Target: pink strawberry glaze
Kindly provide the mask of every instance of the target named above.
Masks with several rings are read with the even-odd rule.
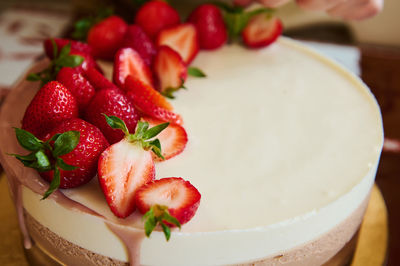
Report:
[[[39,88],[39,83],[34,83],[26,81],[24,76],[9,94],[2,108],[0,116],[0,138],[2,141],[0,157],[0,161],[7,175],[10,190],[15,206],[17,212],[20,229],[23,235],[24,243],[24,247],[29,250],[32,246],[32,242],[27,229],[24,216],[24,208],[22,204],[22,186],[25,186],[34,192],[41,195],[47,190],[49,184],[40,177],[36,171],[30,168],[23,167],[18,160],[7,154],[23,154],[27,153],[24,149],[17,144],[13,127],[21,127],[21,121],[24,111]],[[61,191],[56,191],[49,197],[53,200],[64,207],[72,210],[89,214],[104,220],[104,221],[126,246],[129,254],[130,261],[130,265],[139,265],[140,251],[140,244],[144,237],[143,231],[133,231],[128,228],[123,226],[123,222],[116,220],[111,221],[89,208],[67,197]],[[37,63],[28,73],[37,72],[45,68],[49,61],[45,59]]]

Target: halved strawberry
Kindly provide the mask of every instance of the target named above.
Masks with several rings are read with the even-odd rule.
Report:
[[[160,224],[168,241],[170,235],[170,231],[168,226],[179,226],[190,221],[195,214],[200,204],[201,195],[198,191],[189,181],[185,181],[183,178],[171,177],[150,182],[139,189],[136,193],[134,198],[136,206],[141,213],[145,214],[144,217],[146,219],[145,226],[145,232],[147,236],[149,236],[158,223]]]
[[[152,74],[149,68],[140,55],[137,51],[131,48],[122,48],[116,53],[114,63],[113,76],[113,80],[115,84],[121,88],[124,88],[125,80],[128,75],[131,75],[140,80],[146,84],[152,86],[153,83],[152,78]]]
[[[183,85],[187,77],[187,67],[185,63],[177,52],[167,46],[160,46],[159,50],[155,58],[153,68],[159,85],[159,89],[163,95],[169,98],[174,98],[173,93],[183,87]]]
[[[135,209],[135,205],[134,196],[138,188],[154,179],[155,174],[155,170],[151,152],[152,151],[160,155],[160,145],[158,140],[153,138],[169,125],[165,123],[152,128],[148,129],[149,123],[139,122],[135,134],[130,134],[123,121],[115,116],[105,116],[109,125],[115,129],[121,129],[125,134],[125,138],[119,142],[112,145],[103,152],[100,157],[98,163],[98,178],[108,204],[111,210],[117,217],[124,218],[130,215]]]
[[[258,48],[267,46],[274,42],[281,35],[283,27],[282,23],[280,19],[275,17],[270,18],[265,14],[262,13],[253,17],[252,17],[242,32],[242,38],[244,43],[247,47],[254,48]]]
[[[126,95],[138,109],[148,116],[159,119],[159,120],[171,122],[177,124],[182,124],[183,122],[181,116],[172,112],[170,104],[166,101],[164,97],[151,87],[138,80],[131,76],[127,76],[125,86]],[[170,108],[167,108],[169,104]]]
[[[158,47],[164,45],[168,46],[174,50],[179,53],[185,63],[188,64],[194,59],[197,54],[199,50],[199,45],[198,36],[196,28],[192,23],[186,23],[162,30],[158,35],[156,43]]]
[[[186,131],[182,126],[175,124],[170,124],[168,128],[167,128],[157,136],[160,141],[162,149],[162,154],[165,161],[181,153],[185,148],[188,141],[188,137]],[[150,126],[154,126],[158,124],[162,123],[162,121],[149,117],[143,117],[142,119],[147,122],[148,122]],[[153,155],[153,159],[156,161],[162,161],[162,159]]]
[[[111,89],[120,90],[117,86],[110,81],[101,73],[95,68],[90,68],[88,69],[82,73],[83,75],[90,83],[95,89],[96,91],[104,89]]]

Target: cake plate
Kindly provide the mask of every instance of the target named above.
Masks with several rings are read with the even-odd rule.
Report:
[[[385,265],[388,241],[387,209],[381,193],[378,187],[374,185],[368,207],[362,224],[359,233],[358,240],[351,266],[370,266]],[[11,200],[7,185],[7,180],[3,173],[0,177],[0,219],[1,223],[0,230],[0,265],[21,266],[30,265],[25,255],[21,240],[22,238],[18,225],[15,209]]]

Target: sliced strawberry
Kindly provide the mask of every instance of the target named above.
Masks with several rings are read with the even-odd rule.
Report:
[[[242,37],[243,41],[247,47],[254,48],[258,48],[267,46],[274,42],[281,35],[283,27],[282,23],[280,19],[275,17],[269,18],[264,14],[260,14],[251,18],[250,20],[242,32]]]
[[[126,80],[125,89],[127,96],[137,108],[145,114],[151,117],[164,121],[171,122],[177,124],[182,124],[183,122],[181,116],[170,111],[172,108],[166,109],[168,108],[162,107],[169,103],[165,99],[165,98],[152,88],[131,76],[128,76]]]
[[[133,76],[128,76],[126,80],[130,80],[128,86],[127,83],[124,87],[125,93],[131,92],[131,93],[135,94],[136,98],[141,99],[145,102],[150,102],[154,105],[161,108],[171,111],[173,110],[173,106],[156,90],[152,87]]]
[[[155,58],[153,68],[158,81],[159,89],[163,95],[170,98],[174,98],[173,93],[183,87],[183,85],[187,77],[187,67],[180,55],[168,46],[161,46]]]
[[[94,25],[89,31],[87,41],[91,48],[93,52],[93,56],[97,58],[108,59],[113,59],[114,55],[121,46],[128,26],[123,19],[118,16],[113,15],[107,18]]]
[[[158,135],[158,138],[160,141],[162,149],[161,150],[165,161],[181,153],[185,148],[188,141],[188,137],[186,131],[182,126],[175,124],[170,124],[165,130]],[[142,119],[147,122],[148,122],[150,126],[154,126],[158,124],[162,123],[162,121],[148,117],[143,117]],[[159,157],[153,155],[153,160],[160,161],[164,160]]]
[[[185,23],[162,30],[158,35],[156,43],[158,47],[164,45],[168,46],[174,50],[179,53],[185,63],[188,64],[194,59],[197,54],[199,50],[199,44],[197,31],[195,26],[189,23]]]
[[[102,74],[95,68],[90,68],[88,69],[82,73],[84,76],[91,84],[95,89],[96,91],[104,89],[111,89],[120,90],[117,86],[110,81]]]
[[[155,170],[151,152],[143,150],[139,144],[133,144],[125,139],[112,145],[101,154],[98,164],[98,173],[99,181],[108,203],[112,211],[117,217],[124,218],[130,215],[135,210],[135,206],[133,198],[135,193],[139,187],[154,179],[155,174]]]
[[[95,89],[93,87],[85,77],[76,69],[67,67],[63,67],[57,75],[57,80],[65,86],[75,97],[77,101],[79,109],[82,110],[85,108],[95,93]]]
[[[152,38],[155,38],[162,29],[170,27],[179,24],[180,20],[178,12],[174,9],[167,3],[164,1],[158,0],[154,0],[146,3],[139,9],[136,15],[135,20],[135,24],[141,26],[146,33]]]
[[[146,184],[137,191],[134,198],[136,206],[141,213],[145,214],[144,217],[147,221],[145,223],[145,230],[147,235],[149,236],[156,225],[156,223],[149,223],[148,220],[154,220],[161,225],[161,226],[168,241],[170,235],[170,231],[164,227],[177,225],[176,226],[180,227],[180,225],[186,223],[192,219],[198,208],[200,203],[201,195],[195,187],[188,181],[183,180],[182,178],[170,177],[156,180]]]
[[[122,47],[130,47],[136,50],[140,55],[144,61],[150,67],[152,63],[157,50],[155,45],[151,39],[143,30],[140,26],[136,25],[129,25],[123,41]]]
[[[115,129],[121,129],[125,134],[125,138],[119,142],[112,145],[101,154],[98,164],[98,175],[99,181],[109,206],[111,210],[117,217],[124,218],[130,215],[135,209],[135,205],[134,196],[138,188],[154,179],[155,173],[155,168],[151,153],[152,151],[160,156],[160,148],[159,141],[153,138],[168,126],[168,122],[149,129],[147,122],[139,122],[135,134],[130,134],[126,126],[122,120],[114,116],[109,117],[105,116],[108,124]]]
[[[58,55],[63,47],[69,43],[71,44],[71,50],[78,51],[82,52],[83,53],[91,55],[92,51],[91,47],[88,44],[73,40],[57,38],[53,38],[54,41],[57,47],[57,55]],[[46,55],[51,59],[53,59],[54,55],[52,39],[46,39],[44,42],[44,47]]]
[[[131,48],[121,48],[117,53],[114,60],[113,79],[114,83],[121,88],[124,88],[125,80],[128,75],[131,75],[140,80],[146,84],[152,86],[153,82],[152,79],[152,74],[148,66],[143,60],[137,51]]]
[[[227,30],[224,21],[222,14],[219,8],[214,5],[210,4],[203,4],[196,8],[190,15],[188,21],[192,23],[196,26],[198,32],[199,38],[200,48],[205,49],[216,49],[220,47],[226,43],[228,36]]]

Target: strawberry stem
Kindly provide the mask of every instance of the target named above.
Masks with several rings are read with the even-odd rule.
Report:
[[[216,1],[211,3],[220,8],[223,13],[224,17],[225,24],[227,28],[230,41],[234,41],[241,33],[248,23],[250,19],[254,16],[259,14],[264,13],[269,16],[275,12],[275,10],[270,8],[263,7],[251,10],[245,10],[245,8],[238,6],[230,5],[226,3],[218,1]]]
[[[114,129],[119,129],[123,131],[126,139],[130,142],[135,142],[140,143],[143,149],[147,150],[151,150],[159,157],[163,159],[164,158],[161,152],[161,144],[158,138],[154,138],[166,128],[169,126],[169,122],[163,123],[155,126],[149,129],[149,123],[145,121],[139,121],[134,134],[129,133],[129,131],[126,125],[123,120],[115,116],[108,116],[105,114],[103,114],[109,126]]]
[[[180,222],[176,219],[176,218],[169,214],[167,206],[159,205],[157,204],[152,206],[148,212],[144,214],[143,219],[145,222],[144,227],[146,236],[149,237],[157,225],[160,225],[164,233],[166,239],[168,242],[171,236],[171,231],[170,226],[165,223],[166,222],[173,225],[177,226],[180,230],[181,226]]]
[[[53,170],[54,172],[53,178],[48,189],[44,194],[42,200],[46,198],[59,188],[60,182],[60,169],[67,171],[75,170],[77,167],[67,164],[59,157],[73,151],[79,142],[80,135],[80,131],[67,131],[61,134],[56,134],[45,142],[37,138],[29,132],[18,128],[14,128],[17,139],[20,145],[27,150],[32,152],[27,155],[9,154],[9,155],[13,156],[23,163],[25,167],[33,168],[39,172],[45,172]],[[54,141],[54,148],[49,144]]]
[[[39,72],[35,73],[31,73],[25,78],[29,81],[41,81],[41,85],[43,85],[50,81],[55,80],[58,73],[62,67],[76,67],[82,64],[84,60],[83,56],[75,55],[70,55],[71,47],[71,41],[61,49],[58,54],[58,48],[53,38],[51,40],[53,48],[53,54],[54,56],[48,67]]]

